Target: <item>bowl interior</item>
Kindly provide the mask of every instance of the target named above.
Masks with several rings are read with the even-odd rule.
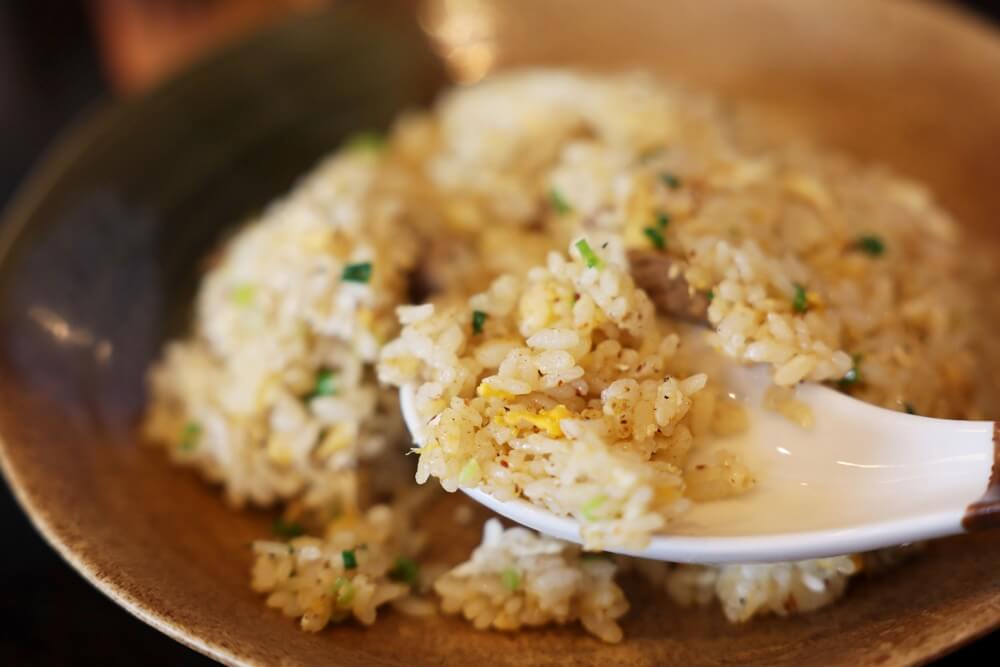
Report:
[[[139,446],[133,429],[144,402],[143,373],[165,338],[182,330],[204,256],[236,224],[258,210],[352,131],[387,125],[399,110],[426,102],[443,83],[443,70],[411,16],[382,8],[342,10],[284,25],[216,57],[144,98],[105,109],[79,128],[50,155],[7,214],[0,239],[0,451],[10,484],[42,532],[77,569],[136,614],[184,642],[227,662],[318,664],[556,664],[570,659],[583,664],[908,664],[936,654],[1000,624],[1000,536],[982,535],[936,543],[918,561],[884,576],[856,582],[846,600],[821,613],[730,628],[717,609],[681,611],[636,581],[625,581],[634,608],[625,621],[626,642],[604,646],[573,629],[542,629],[511,635],[478,632],[454,617],[414,621],[389,612],[369,629],[346,624],[312,636],[267,607],[248,589],[249,542],[267,532],[265,513],[231,511],[218,492],[189,473],[169,467],[159,452]],[[448,3],[451,12],[478,11],[478,28],[464,43],[442,45],[457,73],[475,76],[461,49],[477,49],[491,68],[550,62],[608,68],[643,66],[703,88],[750,99],[810,136],[925,180],[975,233],[997,235],[1000,201],[993,192],[1000,175],[993,148],[1000,144],[1000,40],[987,29],[944,7],[902,2],[808,1],[617,3],[522,2]],[[450,509],[462,499],[445,496],[427,517],[441,557],[458,559],[478,541],[478,528],[454,525]],[[439,40],[444,36],[430,11],[423,22]]]

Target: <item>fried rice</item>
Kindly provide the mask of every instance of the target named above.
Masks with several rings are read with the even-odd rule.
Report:
[[[414,472],[419,483],[434,477],[446,491],[477,486],[503,499],[519,497],[580,520],[585,549],[641,545],[691,504],[752,491],[757,472],[724,449],[706,463],[698,452],[746,426],[746,413],[728,397],[718,369],[723,362],[768,364],[773,382],[765,404],[808,429],[815,416],[794,390],[802,382],[823,382],[872,404],[927,416],[979,419],[997,404],[1000,358],[982,288],[998,277],[986,251],[968,239],[922,185],[784,136],[754,114],[643,75],[597,75],[561,70],[527,70],[448,92],[431,111],[403,115],[384,142],[355,142],[322,164],[293,191],[233,238],[203,280],[191,333],[169,345],[150,375],[151,400],[144,431],[178,464],[192,466],[223,487],[231,503],[283,507],[285,514],[313,513],[309,535],[254,544],[253,588],[309,631],[350,618],[369,624],[384,604],[413,613],[458,612],[478,628],[512,629],[578,621],[600,640],[619,641],[627,600],[613,579],[619,570],[638,570],[683,606],[717,600],[729,620],[810,611],[839,599],[853,576],[893,565],[903,550],[779,564],[673,566],[628,559],[587,558],[578,546],[489,522],[480,547],[462,565],[421,562],[422,544],[405,501],[376,506],[362,489],[383,456],[402,457],[408,443],[401,429],[395,386],[412,386],[428,432]]]

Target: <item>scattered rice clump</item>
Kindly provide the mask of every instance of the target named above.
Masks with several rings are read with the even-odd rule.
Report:
[[[665,585],[670,597],[682,605],[706,604],[717,598],[727,619],[734,623],[745,622],[754,616],[771,613],[783,616],[812,611],[831,603],[843,595],[849,578],[862,570],[862,558],[858,556],[838,556],[838,557],[781,563],[714,566],[680,565],[667,574]]]
[[[541,535],[520,527],[504,529],[497,519],[489,519],[484,526],[482,543],[475,550],[469,560],[455,567],[437,580],[433,587],[440,596],[443,612],[451,614],[460,613],[478,629],[493,628],[508,631],[554,623],[561,625],[579,621],[587,631],[606,642],[619,642],[622,638],[622,630],[616,622],[629,608],[623,592],[614,581],[616,566],[612,560],[582,553],[578,546]]]
[[[362,515],[346,514],[330,523],[323,538],[304,536],[292,538],[289,542],[259,541],[253,544],[255,559],[252,571],[252,588],[259,593],[266,593],[268,606],[279,609],[287,616],[300,619],[301,628],[316,633],[330,623],[337,623],[353,617],[368,626],[375,621],[378,608],[388,603],[405,612],[416,614],[432,613],[434,607],[412,595],[423,587],[419,568],[413,558],[422,547],[420,537],[412,533],[405,516],[386,505],[375,505]]]

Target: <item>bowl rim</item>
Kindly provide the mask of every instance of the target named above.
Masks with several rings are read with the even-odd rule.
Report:
[[[203,66],[200,62],[179,72],[153,91],[128,100],[98,99],[76,115],[40,154],[11,199],[0,213],[0,268],[4,265],[13,246],[30,223],[34,213],[48,192],[57,185],[66,170],[92,147],[103,134],[112,128],[119,117],[142,107],[153,94],[163,94],[173,82],[184,79],[194,70]],[[38,495],[31,493],[21,477],[21,471],[12,463],[6,437],[0,431],[0,473],[16,501],[34,528],[67,564],[96,589],[136,618],[178,642],[221,663],[234,665],[254,664],[249,655],[243,656],[214,644],[168,619],[162,612],[140,601],[126,585],[116,580],[112,570],[102,570],[97,563],[76,551],[51,517],[51,509],[38,502]],[[223,57],[224,51],[209,57]]]

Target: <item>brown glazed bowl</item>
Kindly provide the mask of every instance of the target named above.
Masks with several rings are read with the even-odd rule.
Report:
[[[289,186],[293,179],[353,130],[385,126],[400,109],[428,101],[445,78],[432,42],[461,77],[474,78],[492,68],[533,63],[575,64],[604,69],[639,66],[764,106],[801,132],[866,159],[878,160],[929,183],[948,207],[976,233],[998,235],[1000,215],[1000,37],[944,4],[861,0],[538,2],[447,2],[449,12],[471,12],[443,30],[441,11],[428,12],[421,23],[438,41],[428,40],[404,3],[400,7],[355,3],[323,16],[286,24],[216,56],[144,98],[108,107],[81,125],[51,152],[8,211],[0,235],[0,455],[8,481],[43,536],[87,579],[144,621],[217,660],[233,664],[450,665],[488,664],[675,665],[907,665],[927,661],[1000,625],[1000,532],[940,541],[911,563],[881,576],[854,581],[845,600],[815,614],[729,626],[717,608],[683,612],[636,581],[625,581],[632,604],[621,645],[603,645],[575,628],[550,628],[511,634],[479,632],[452,616],[415,620],[387,611],[371,629],[348,624],[310,635],[266,605],[248,588],[249,541],[267,533],[267,514],[229,510],[218,491],[139,443],[134,428],[144,400],[143,373],[165,338],[182,330],[202,260],[227,230]],[[457,558],[478,541],[478,528],[453,525],[449,496],[430,514],[438,556]]]

